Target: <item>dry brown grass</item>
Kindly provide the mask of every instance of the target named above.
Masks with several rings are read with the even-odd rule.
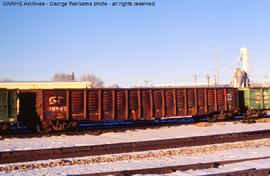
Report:
[[[270,122],[270,117],[266,117],[265,118],[261,118],[254,120],[258,123],[261,123]]]
[[[216,122],[217,125],[225,125],[225,122]]]
[[[206,127],[211,126],[214,124],[210,122],[197,122],[199,123],[195,123],[194,125],[200,127]]]

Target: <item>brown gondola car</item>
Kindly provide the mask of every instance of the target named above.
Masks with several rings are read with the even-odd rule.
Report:
[[[45,129],[51,127],[56,130],[62,130],[82,121],[97,122],[117,120],[119,121],[126,120],[148,120],[172,117],[183,117],[190,116],[194,117],[207,116],[212,120],[219,118],[225,118],[239,111],[238,96],[237,89],[228,87],[217,87],[195,88],[190,87],[188,88],[141,88],[123,89],[119,88],[115,89],[54,89],[32,90],[26,90],[20,91],[20,105],[20,117],[29,118],[24,120],[31,122],[31,118],[33,118],[32,122],[41,124],[41,128]]]

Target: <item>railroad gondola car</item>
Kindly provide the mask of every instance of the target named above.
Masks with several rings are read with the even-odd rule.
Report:
[[[53,89],[31,90],[24,90],[20,91],[20,111],[19,116],[20,121],[26,122],[32,125],[37,124],[42,131],[57,130],[64,130],[76,126],[82,122],[87,122],[94,123],[112,121],[127,121],[150,120],[173,117],[184,117],[188,116],[196,118],[204,116],[208,116],[210,121],[219,118],[223,119],[231,116],[239,111],[238,94],[237,89],[228,87],[206,87],[204,88],[188,87],[186,88],[152,88],[116,89]]]
[[[17,90],[0,89],[0,131],[4,131],[12,124],[17,122]]]
[[[269,113],[270,107],[270,103],[269,99],[270,93],[270,88],[266,87],[246,87],[248,88],[239,89],[239,97],[243,97],[242,105],[241,104],[243,114],[248,118],[252,117],[256,117]]]

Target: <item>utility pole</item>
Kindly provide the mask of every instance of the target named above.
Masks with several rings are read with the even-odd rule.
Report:
[[[198,75],[194,74],[194,82],[195,86],[197,82],[197,76]]]
[[[268,83],[268,75],[265,75],[265,85],[269,84]]]
[[[72,72],[71,77],[72,81],[75,81],[75,76],[74,72]]]
[[[217,47],[216,52],[216,69],[217,81],[217,85],[219,85],[219,62],[218,64],[219,60],[219,51]]]
[[[206,76],[208,88],[210,85],[210,76],[208,75]]]
[[[181,79],[180,84],[182,87],[184,83],[184,81],[182,75],[180,78]]]
[[[147,80],[143,81],[145,82],[145,87],[149,87],[148,86],[149,81]]]
[[[213,59],[215,62],[215,68],[216,66],[215,71],[216,71],[215,76],[215,85],[218,85],[219,83],[219,62],[218,64],[219,60],[219,50],[220,49],[216,48],[214,50],[214,55]]]

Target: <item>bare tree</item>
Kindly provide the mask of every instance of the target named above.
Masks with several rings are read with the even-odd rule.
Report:
[[[0,79],[0,82],[13,82],[15,81],[9,78],[2,78],[4,79]]]
[[[53,77],[52,78],[53,81],[74,81],[75,79],[74,73],[70,74],[62,73],[55,73]]]
[[[91,83],[91,87],[96,88],[100,88],[104,87],[104,82],[99,78],[92,74],[88,74],[90,73],[86,74],[83,74],[85,75],[81,76],[80,80],[83,81],[87,81]]]

